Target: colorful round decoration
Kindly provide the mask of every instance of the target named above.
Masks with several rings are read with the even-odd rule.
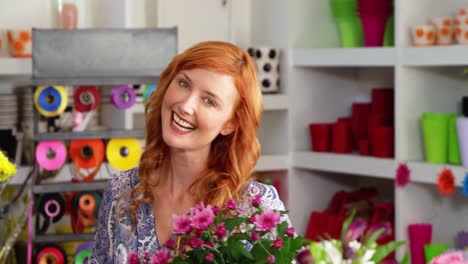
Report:
[[[136,94],[132,87],[128,85],[121,85],[112,89],[110,96],[110,100],[117,108],[122,109],[122,110],[127,109],[134,105],[134,104],[136,100]]]
[[[153,92],[157,89],[157,86],[155,85],[146,85],[143,93],[143,100],[144,104],[146,104],[148,100],[148,99]]]
[[[92,111],[96,109],[100,103],[100,95],[98,89],[94,86],[78,86],[74,91],[74,97],[75,109],[80,112],[87,112]]]
[[[68,101],[66,89],[62,86],[41,86],[36,89],[34,96],[34,102],[35,106],[39,113],[46,117],[54,117],[59,115],[64,112],[64,111],[67,106]]]
[[[75,264],[84,264],[89,262],[87,261],[91,256],[91,249],[85,249],[81,251],[75,256]]]
[[[41,264],[64,264],[68,261],[66,261],[66,256],[63,249],[58,246],[54,245],[50,245],[41,249],[37,254],[36,263]]]
[[[127,170],[136,167],[140,159],[142,151],[141,147],[137,139],[133,138],[113,138],[108,142],[106,150],[106,155],[107,159],[111,165],[115,168],[119,170]]]
[[[105,147],[104,142],[100,139],[80,139],[78,140],[72,140],[70,144],[70,154],[72,162],[79,168],[90,169],[98,167],[102,164],[105,154]]]
[[[63,166],[66,160],[67,156],[66,148],[62,141],[52,140],[50,141],[42,141],[37,145],[35,154],[36,160],[40,166],[46,170],[53,171],[57,170]]]

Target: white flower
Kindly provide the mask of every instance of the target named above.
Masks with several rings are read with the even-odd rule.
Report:
[[[359,249],[361,248],[362,244],[356,240],[354,240],[349,243],[349,247],[355,252]]]
[[[362,258],[363,264],[374,264],[373,260],[372,262],[371,260],[374,254],[375,254],[375,250],[373,249],[370,249],[366,250]]]
[[[342,264],[342,255],[340,251],[335,247],[334,243],[333,243],[329,241],[324,241],[323,244],[324,242],[323,246],[329,258],[333,264]]]

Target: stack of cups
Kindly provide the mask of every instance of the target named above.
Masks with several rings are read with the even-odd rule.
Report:
[[[413,264],[425,264],[424,246],[431,243],[432,235],[432,225],[428,223],[421,223],[419,224],[411,224],[408,226],[409,248],[410,246],[411,262]]]
[[[431,24],[433,25],[437,35],[436,42],[437,45],[449,45],[453,44],[453,32],[454,32],[452,19],[449,17],[437,17],[439,18],[435,18],[431,19]]]
[[[455,26],[455,36],[458,44],[467,45],[468,43],[468,8],[461,8],[459,9],[458,9],[456,17],[454,22]]]
[[[358,47],[362,46],[362,30],[361,23],[357,15],[356,8],[357,10],[357,0],[331,0],[331,7],[334,18],[338,26],[341,40],[341,47]]]
[[[385,31],[394,31],[387,28],[387,22],[392,15],[392,0],[359,0],[358,5],[358,12],[361,19],[364,37],[364,45],[368,47],[379,46],[383,46],[384,40]],[[393,27],[393,23],[389,23],[389,27]]]

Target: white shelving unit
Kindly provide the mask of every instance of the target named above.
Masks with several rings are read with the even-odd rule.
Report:
[[[466,1],[459,0],[443,3],[436,0],[418,0],[414,1],[394,0],[395,12],[395,47],[359,48],[341,48],[337,28],[333,21],[329,1],[294,0],[286,4],[274,0],[274,5],[288,11],[269,28],[277,28],[286,24],[288,30],[276,32],[276,37],[287,38],[289,65],[287,69],[288,90],[290,103],[289,114],[289,135],[291,167],[288,173],[288,202],[291,218],[299,233],[304,234],[311,211],[322,211],[334,193],[340,190],[349,190],[372,184],[376,185],[395,202],[396,228],[396,239],[407,240],[406,228],[410,223],[429,222],[433,224],[433,242],[452,245],[457,231],[468,229],[466,215],[468,215],[467,198],[461,195],[460,187],[468,169],[461,166],[427,164],[425,160],[420,121],[423,112],[450,112],[460,114],[459,104],[463,95],[467,95],[468,78],[463,75],[463,66],[468,65],[468,46],[448,46],[417,48],[411,46],[410,27],[419,24],[425,24],[431,17],[454,16],[456,9],[467,5]],[[395,94],[395,159],[383,159],[353,155],[341,155],[329,153],[314,153],[310,151],[309,123],[334,122],[337,118],[350,115],[352,102],[370,101],[371,88],[393,87]],[[437,186],[437,176],[445,168],[450,168],[455,176],[456,194],[449,197],[440,195]],[[399,163],[406,163],[411,171],[411,182],[404,188],[395,188],[394,179]],[[405,249],[400,249],[397,255],[400,260]]]

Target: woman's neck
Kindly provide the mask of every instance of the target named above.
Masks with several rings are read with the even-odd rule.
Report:
[[[171,150],[169,157],[166,164],[166,169],[167,181],[164,181],[164,184],[168,189],[171,195],[176,196],[187,194],[189,188],[205,169],[206,169],[209,153],[204,153],[188,151]]]

